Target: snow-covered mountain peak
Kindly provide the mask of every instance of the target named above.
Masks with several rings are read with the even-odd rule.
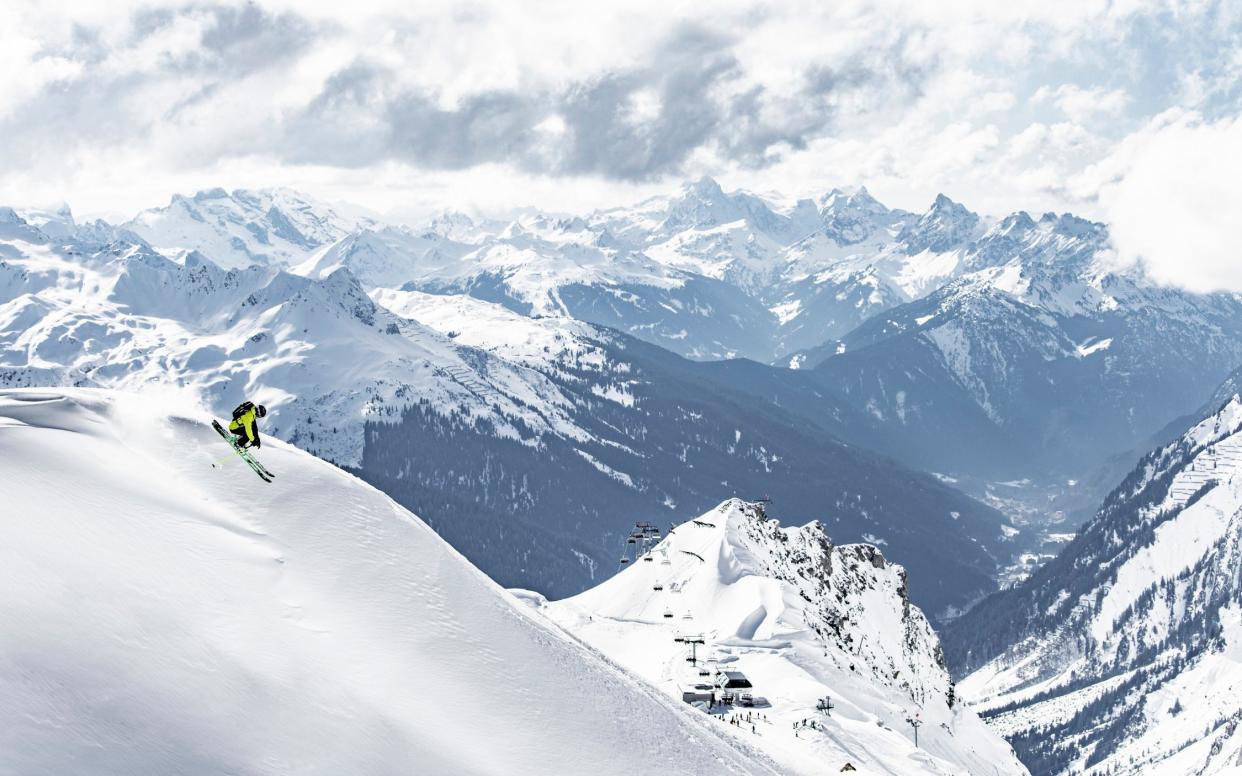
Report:
[[[659,230],[661,234],[672,234],[688,228],[698,228],[718,226],[736,220],[742,216],[741,211],[715,180],[705,176],[695,181],[685,184],[678,195],[668,202],[667,214]]]
[[[478,223],[467,214],[455,211],[443,211],[430,218],[422,227],[423,231],[433,233],[445,238],[462,242],[474,242],[480,239],[480,231],[483,225]]]
[[[909,603],[904,568],[886,561],[876,547],[869,545],[834,546],[819,521],[788,529],[766,518],[759,506],[733,498],[699,519],[682,524],[654,550],[662,565],[654,572],[680,582],[680,602],[695,620],[694,627],[710,632],[725,643],[769,642],[810,630],[830,653],[838,668],[861,672],[910,696],[915,703],[946,692],[948,679],[936,638],[923,614]],[[572,600],[576,604],[616,617],[655,615],[650,605],[650,573],[644,562]],[[849,622],[867,622],[866,632],[849,628]],[[765,586],[781,592],[775,600]],[[743,591],[755,593],[753,601]],[[672,564],[663,567],[665,556]]]
[[[540,606],[554,619],[622,664],[680,696],[700,684],[716,682],[717,670],[741,673],[753,684],[757,708],[771,718],[752,732],[749,721],[740,732],[796,773],[820,773],[826,762],[835,771],[848,762],[863,772],[960,773],[996,766],[1003,773],[1025,773],[1006,746],[974,716],[949,707],[950,684],[936,636],[922,613],[909,602],[904,569],[888,562],[874,545],[833,545],[820,522],[786,528],[767,518],[761,505],[732,499],[699,517],[671,528],[669,534],[612,578],[573,598]],[[920,736],[922,751],[914,749],[905,720],[917,714],[927,724]],[[826,716],[815,707],[829,695],[837,711]],[[687,639],[699,642],[696,662],[690,662]],[[799,720],[817,719],[817,728],[799,731]]]
[[[907,226],[898,234],[897,241],[904,244],[906,252],[912,255],[924,252],[942,253],[963,244],[974,236],[980,221],[979,216],[943,194],[938,194],[930,208],[914,223]]]
[[[1007,216],[994,226],[992,230],[995,234],[1008,235],[1012,235],[1024,232],[1035,227],[1036,223],[1028,213],[1024,211],[1018,211]]]
[[[31,244],[43,244],[49,241],[50,237],[37,227],[26,220],[22,213],[12,207],[0,206],[0,239],[7,240],[13,240]]]
[[[1136,273],[1116,273],[1108,259],[1108,234],[1104,225],[1069,215],[1046,214],[1037,222],[1024,212],[1012,214],[990,228],[969,249],[965,262],[973,269],[1009,266],[1026,278],[1025,300],[1057,313],[1096,312],[1104,293],[1100,285],[1108,281],[1113,287],[1113,294],[1143,293],[1134,285],[1141,280]]]
[[[368,325],[375,325],[377,307],[361,286],[357,279],[347,267],[339,267],[321,280],[309,284],[308,289],[315,289],[321,292],[320,299],[334,305],[344,312]]]
[[[230,193],[220,187],[199,192],[190,197],[174,194],[168,206],[145,211],[123,226],[158,248],[172,252],[199,249],[223,267],[238,267],[250,264],[292,264],[301,262],[315,249],[339,240],[351,231],[375,224],[370,219],[344,216],[331,206],[288,189],[236,190]]]
[[[820,199],[822,231],[840,246],[857,245],[889,227],[897,214],[873,198],[864,186],[849,190],[834,189]]]
[[[1054,232],[1061,236],[1074,239],[1089,239],[1105,235],[1106,229],[1104,224],[1084,219],[1069,213],[1058,214],[1046,213],[1040,218],[1040,223],[1049,225]]]
[[[682,185],[683,196],[693,196],[705,201],[720,200],[725,198],[723,189],[713,177],[705,175]]]
[[[835,187],[820,197],[820,206],[822,210],[832,212],[851,210],[865,211],[876,213],[888,212],[888,208],[876,200],[870,193],[865,186],[843,188]]]
[[[78,229],[70,207],[66,202],[54,206],[45,208],[22,208],[21,216],[25,222],[38,229],[48,236],[57,239],[73,237]]]
[[[661,221],[648,238],[648,242],[659,243],[689,230],[711,230],[741,221],[745,229],[779,239],[788,239],[789,218],[776,212],[763,198],[742,190],[726,193],[715,179],[705,177],[683,185],[678,195],[668,200]]]

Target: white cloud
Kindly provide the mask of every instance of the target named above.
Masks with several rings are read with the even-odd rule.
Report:
[[[1116,117],[1125,107],[1128,101],[1127,95],[1119,89],[1091,88],[1083,88],[1074,84],[1062,84],[1054,88],[1046,85],[1039,88],[1032,97],[1032,102],[1037,103],[1047,102],[1053,104],[1068,118],[1073,122],[1079,124],[1087,122],[1097,117],[1105,118]]]
[[[534,6],[501,0],[341,3],[305,0],[45,4],[13,0],[0,6],[0,115],[0,203],[69,200],[79,211],[130,211],[166,201],[171,193],[215,186],[287,185],[389,211],[533,205],[555,209],[614,204],[670,187],[682,177],[711,173],[727,184],[807,196],[833,185],[862,183],[894,205],[921,209],[940,191],[988,212],[1055,209],[1109,217],[1142,178],[1138,148],[1159,145],[1148,122],[1168,108],[1195,109],[1219,122],[1239,114],[1239,15],[1223,5],[1093,0],[956,0],[950,3],[851,0],[798,6],[734,0],[710,7],[687,0],[585,3],[556,0]]]
[[[1207,123],[1197,114],[1174,110],[1153,120],[1149,126],[1127,138],[1112,155],[1088,173],[1100,179],[1100,200],[1121,261],[1142,263],[1156,280],[1197,291],[1242,290],[1242,245],[1237,234],[1242,207],[1242,120],[1236,117]]]

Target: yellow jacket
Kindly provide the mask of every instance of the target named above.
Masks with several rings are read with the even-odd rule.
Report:
[[[260,446],[259,438],[259,434],[257,430],[257,409],[252,406],[249,410],[230,422],[229,426],[229,430],[234,433],[243,432],[246,438],[250,444],[257,447]]]

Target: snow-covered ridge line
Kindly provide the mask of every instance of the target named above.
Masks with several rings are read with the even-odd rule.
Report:
[[[1146,455],[1062,555],[1018,588],[991,599],[948,630],[952,654],[973,671],[961,682],[962,693],[992,717],[1037,774],[1139,772],[1198,774],[1232,773],[1242,755],[1242,740],[1226,722],[1242,714],[1242,623],[1237,602],[1242,599],[1242,481],[1238,451],[1242,448],[1242,399],[1235,395],[1177,439]],[[979,632],[983,622],[990,623],[990,632]]]
[[[1041,229],[1057,232],[1060,249],[1073,248],[1064,241],[1091,237],[1085,221],[1048,215],[1037,223],[1023,212],[992,225],[941,194],[923,215],[888,209],[863,189],[832,190],[816,201],[804,200],[787,209],[746,191],[724,192],[716,181],[706,178],[685,184],[679,193],[635,205],[567,218],[534,212],[504,225],[453,214],[414,226],[383,224],[288,190],[213,190],[173,198],[167,207],[148,210],[119,228],[174,256],[196,249],[226,268],[257,264],[293,266],[298,273],[318,277],[348,266],[368,289],[409,284],[422,291],[474,293],[542,314],[568,314],[615,326],[617,314],[628,331],[700,358],[743,353],[765,361],[842,334],[874,312],[920,297],[964,273],[997,264],[993,242],[1017,243]],[[761,353],[746,342],[746,326],[728,335],[733,342],[712,340],[695,319],[724,307],[785,342],[774,351],[770,342]],[[66,208],[60,215],[39,216],[63,237],[79,230]],[[810,291],[816,298],[815,304],[793,304]],[[626,320],[666,316],[663,323]],[[613,301],[593,298],[596,293],[614,294]],[[783,310],[779,322],[767,308]],[[861,292],[854,313],[847,308]]]

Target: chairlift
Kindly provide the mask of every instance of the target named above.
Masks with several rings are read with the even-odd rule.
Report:
[[[653,584],[653,591],[663,591],[664,587],[662,583],[656,582],[658,583]]]
[[[693,615],[688,611],[683,615],[682,619],[685,620],[689,620],[693,619]]]
[[[623,565],[627,564],[631,561],[630,560],[629,558],[623,556],[620,560],[620,564]]]
[[[674,617],[674,613],[670,609],[666,609],[663,615],[664,618],[670,619]]]
[[[653,562],[654,558],[649,554],[643,556],[643,560],[647,562]]]

